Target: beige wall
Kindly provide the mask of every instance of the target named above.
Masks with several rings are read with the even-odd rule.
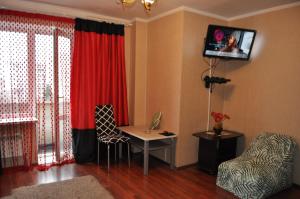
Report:
[[[182,28],[183,12],[179,12],[149,23],[148,28],[149,28],[148,47],[148,58],[147,81],[147,121],[150,121],[153,114],[158,111],[162,111],[163,114],[161,124],[162,129],[177,132],[179,131],[179,118],[180,96],[182,61]]]
[[[144,78],[134,79],[141,73],[136,71],[133,80],[134,84],[142,84],[139,90],[135,85],[134,94],[141,97],[135,97],[134,108],[138,113],[144,102],[146,109],[141,108],[142,116],[145,112],[144,123],[148,125],[154,112],[163,111],[161,129],[177,132],[178,138],[176,161],[176,166],[188,165],[197,162],[198,140],[191,135],[195,132],[206,128],[207,112],[207,92],[201,80],[201,72],[209,66],[203,60],[202,56],[203,40],[205,36],[208,24],[221,24],[254,29],[258,31],[250,61],[221,61],[218,67],[217,75],[225,76],[233,81],[225,86],[217,85],[212,95],[212,110],[225,112],[230,115],[232,119],[225,122],[225,128],[239,131],[245,134],[246,146],[261,131],[281,132],[291,135],[300,143],[300,135],[296,127],[300,114],[299,110],[300,90],[297,85],[300,80],[300,57],[298,52],[300,29],[298,21],[300,13],[300,6],[273,12],[230,22],[226,22],[192,13],[181,11],[148,23],[147,27],[141,28],[147,36],[147,43],[144,38],[137,41],[136,27],[132,27],[131,34],[134,39],[131,43],[135,50],[147,44],[146,50],[142,47],[142,53],[134,51],[134,63],[138,63],[136,56],[141,56],[141,60],[148,60],[143,62],[141,72]],[[295,170],[295,182],[300,184],[300,171]],[[297,148],[296,167],[300,166],[299,150]]]
[[[183,33],[183,43],[182,54],[183,58],[182,71],[181,92],[180,117],[180,125],[177,155],[177,166],[181,166],[196,163],[198,158],[198,139],[191,135],[195,132],[206,129],[208,108],[208,91],[204,86],[204,84],[201,80],[201,73],[209,67],[208,63],[204,61],[202,54],[204,39],[206,35],[208,24],[223,24],[227,22],[196,14],[188,12],[184,12]],[[211,101],[212,99],[212,109],[218,111],[222,111],[223,99],[223,87],[218,85],[213,91]],[[222,71],[218,71],[217,73],[222,73]],[[222,68],[222,64],[220,64],[220,68]]]
[[[127,26],[125,29],[125,44],[126,62],[127,84],[128,97],[129,117],[129,121],[130,125],[145,125],[146,115],[146,91],[147,69],[147,40],[148,34],[147,27],[147,23],[141,22],[134,22],[132,26]]]
[[[153,113],[159,111],[163,111],[163,116],[161,126],[163,130],[173,131],[178,134],[176,161],[176,167],[191,164],[197,162],[198,144],[198,140],[191,134],[206,128],[207,116],[208,93],[201,80],[201,72],[208,68],[208,64],[203,61],[202,56],[203,43],[207,28],[207,25],[211,23],[220,24],[224,23],[222,21],[199,15],[181,11],[154,21],[150,22],[148,26],[148,49],[147,90],[147,121],[150,121]],[[223,89],[216,89],[212,96],[214,107],[218,110],[222,110],[223,100]],[[161,158],[167,160],[167,156],[163,157],[164,154],[160,154]]]
[[[161,128],[162,129],[179,133],[179,126],[180,122],[179,120],[180,108],[181,86],[182,60],[182,49],[183,27],[183,12],[177,12],[177,13],[161,18],[161,19],[150,22],[148,26],[148,57],[147,80],[147,124],[150,123],[153,113],[160,111],[162,112]],[[177,159],[176,160],[176,166],[177,164]]]
[[[134,69],[134,63],[132,60],[132,56],[135,55],[134,48],[131,46],[135,46],[135,38],[134,40],[135,35],[133,34],[135,29],[134,28],[136,27],[131,27],[127,26],[126,28],[125,26],[125,59],[126,77],[127,93],[128,105],[128,109],[129,123],[132,124],[133,124],[134,106],[134,82],[135,78],[133,73]]]
[[[234,129],[244,133],[246,140],[246,145],[259,133],[263,131],[276,132],[287,134],[295,138],[300,145],[299,120],[300,122],[300,64],[300,56],[299,52],[300,40],[300,25],[299,21],[300,17],[300,6],[296,7],[234,21],[229,25],[254,29],[258,31],[253,50],[252,59],[250,62],[240,62],[238,61],[227,63],[227,76],[233,80],[231,85],[225,89],[224,107],[224,111],[233,118],[226,123],[226,127]],[[300,168],[299,148],[297,149],[294,181],[300,185],[300,170],[296,168]]]

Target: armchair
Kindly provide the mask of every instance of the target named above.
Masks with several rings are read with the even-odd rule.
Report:
[[[291,137],[272,133],[265,133],[260,135],[254,140],[246,151],[240,157],[221,163],[218,168],[217,185],[241,198],[253,198],[257,199],[264,198],[289,187],[292,185],[292,175],[293,159],[296,143]]]

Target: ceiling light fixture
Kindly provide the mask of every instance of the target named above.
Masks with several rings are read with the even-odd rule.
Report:
[[[148,12],[152,11],[151,10],[152,5],[157,1],[155,0],[142,0],[141,2],[144,6],[145,10]]]
[[[131,4],[135,3],[136,0],[119,0],[120,3],[122,3],[122,5],[126,6],[133,5]]]
[[[155,4],[157,0],[141,0],[141,2],[143,5],[147,13],[149,13],[151,10],[151,6],[152,8],[153,4]],[[129,6],[133,4],[133,2],[134,4],[136,0],[119,0],[120,2],[120,4],[121,2],[123,6]]]

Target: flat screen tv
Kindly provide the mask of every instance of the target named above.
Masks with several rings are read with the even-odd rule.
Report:
[[[254,30],[223,26],[215,25],[209,25],[206,38],[204,51],[203,52],[203,56],[207,57],[228,58],[232,59],[249,60],[256,33],[256,31]]]

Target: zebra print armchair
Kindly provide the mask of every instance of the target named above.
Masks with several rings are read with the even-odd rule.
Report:
[[[253,141],[248,149],[239,157],[222,163],[218,168],[217,185],[243,199],[257,199],[264,198],[289,187],[292,185],[292,176],[293,158],[296,146],[296,142],[290,137],[272,133],[265,133],[260,135]]]

